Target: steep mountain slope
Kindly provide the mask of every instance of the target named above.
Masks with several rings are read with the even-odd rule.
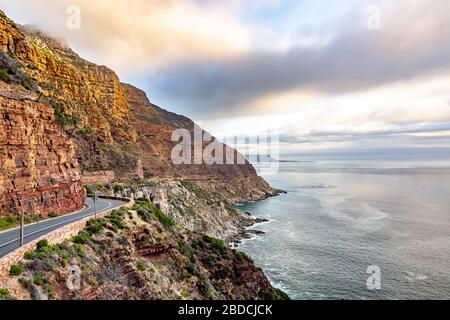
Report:
[[[171,141],[172,132],[177,129],[185,129],[192,133],[192,138],[195,125],[193,121],[185,117],[167,111],[151,103],[144,91],[127,84],[122,84],[124,93],[136,118],[134,127],[139,128],[137,140],[141,148],[139,155],[143,165],[144,173],[147,177],[181,177],[185,179],[192,180],[208,189],[222,194],[232,202],[258,200],[277,193],[278,191],[271,188],[263,179],[259,177],[251,164],[247,161],[243,164],[189,164],[174,165],[171,160],[172,149],[178,142]],[[239,155],[236,150],[232,150],[236,160]],[[225,145],[219,144],[224,152],[225,158]],[[194,152],[192,151],[192,163],[194,159]],[[203,148],[209,143],[205,142]]]
[[[286,299],[287,295],[271,286],[261,269],[255,267],[251,259],[244,254],[229,248],[220,240],[188,231],[177,226],[162,212],[151,204],[148,200],[139,199],[132,210],[123,208],[98,221],[91,220],[86,228],[73,238],[58,244],[49,245],[44,241],[40,242],[37,249],[26,254],[19,268],[25,272],[0,281],[12,296],[23,299],[85,299],[90,300],[103,299],[145,299],[190,299],[194,300],[211,299],[245,299],[249,300],[268,299]]]
[[[19,212],[44,214],[54,211],[61,213],[77,210],[83,205],[86,195],[81,181],[93,184],[104,183],[103,188],[115,192],[111,182],[126,195],[139,198],[133,210],[123,209],[115,211],[106,218],[88,222],[84,231],[60,244],[49,244],[42,240],[35,251],[26,253],[20,266],[16,266],[11,278],[1,279],[0,298],[49,299],[285,299],[287,295],[272,287],[262,271],[245,255],[229,248],[224,241],[209,236],[213,235],[228,240],[244,232],[245,227],[258,221],[232,207],[233,202],[261,199],[279,193],[259,177],[250,163],[230,165],[173,165],[170,152],[176,143],[170,140],[174,129],[194,130],[194,123],[188,118],[171,113],[151,103],[144,92],[130,85],[120,83],[116,74],[108,68],[85,61],[64,45],[32,29],[16,25],[0,11],[0,215],[11,215]],[[71,266],[82,270],[79,288],[68,288],[67,278],[71,276]],[[19,278],[13,278],[17,271],[24,272]]]
[[[74,144],[61,129],[59,125],[55,120],[52,107],[27,98],[26,92],[19,87],[6,85],[0,82],[0,215],[23,212],[25,213],[46,214],[52,211],[63,213],[75,211],[83,207],[85,197],[85,193],[81,183],[79,166],[74,157],[75,153]]]
[[[258,177],[253,167],[247,162],[241,165],[174,165],[170,159],[171,149],[176,144],[170,140],[173,130],[183,128],[192,131],[195,125],[191,120],[164,110],[150,103],[144,92],[132,86],[120,83],[116,73],[103,66],[98,66],[81,58],[63,44],[32,29],[19,26],[9,19],[0,10],[0,48],[20,64],[20,69],[26,78],[26,87],[42,94],[54,108],[57,119],[74,140],[77,147],[77,158],[85,175],[107,170],[113,171],[118,179],[125,179],[134,175],[149,177],[176,177],[208,182],[212,180],[219,191],[222,186],[228,187],[223,191],[235,201],[257,200],[277,193],[262,179]]]

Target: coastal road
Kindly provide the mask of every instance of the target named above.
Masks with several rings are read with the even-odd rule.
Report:
[[[79,212],[71,214],[25,226],[24,231],[24,244],[28,243],[38,238],[62,227],[95,214],[94,206],[92,198],[87,198],[85,209]],[[20,232],[19,228],[18,228],[0,233],[0,258],[4,256],[18,248],[20,243]],[[121,207],[127,203],[124,201],[99,198],[97,202],[97,212],[100,213],[104,211]]]

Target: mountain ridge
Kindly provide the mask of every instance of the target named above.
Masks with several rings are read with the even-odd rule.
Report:
[[[87,193],[95,190],[110,196],[118,195],[137,199],[133,210],[122,208],[101,219],[89,221],[79,234],[58,244],[40,241],[35,251],[26,253],[19,266],[11,266],[23,270],[22,276],[0,279],[1,291],[21,299],[285,299],[287,295],[273,287],[261,269],[257,268],[249,257],[226,246],[246,234],[246,228],[259,221],[235,209],[232,203],[259,200],[280,193],[260,177],[248,160],[244,164],[176,165],[171,162],[171,150],[178,142],[172,141],[171,135],[176,129],[195,130],[195,123],[187,117],[170,112],[150,102],[145,92],[131,85],[122,83],[115,72],[104,66],[99,66],[81,58],[68,47],[34,29],[17,25],[0,10],[0,217],[5,218],[22,213],[47,215],[51,213],[64,214],[82,208]],[[67,264],[85,270],[79,290],[68,290],[65,280],[68,275]]]

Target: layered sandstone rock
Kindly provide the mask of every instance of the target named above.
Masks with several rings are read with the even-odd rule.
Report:
[[[115,175],[114,171],[110,170],[104,170],[106,171],[102,171],[88,172],[87,171],[83,172],[82,177],[81,179],[84,185],[110,184],[115,181]]]
[[[232,201],[243,201],[258,200],[277,193],[262,178],[258,177],[252,165],[248,163],[231,165],[174,165],[171,160],[171,151],[176,143],[170,140],[174,129],[194,130],[194,124],[190,119],[167,111],[151,103],[144,92],[130,85],[121,84],[116,74],[108,68],[91,63],[81,58],[65,45],[34,30],[16,25],[0,11],[0,48],[20,64],[21,71],[29,78],[35,91],[53,107],[60,123],[71,136],[76,145],[76,157],[83,172],[96,172],[113,171],[117,180],[126,180],[131,177],[148,178],[152,177],[169,178],[180,178],[199,181],[207,188],[212,187],[216,190],[230,196]]]
[[[63,43],[50,38],[36,30],[19,26],[12,21],[0,10],[0,50],[6,52],[20,63],[22,70],[35,86],[37,91],[43,94],[61,117],[68,131],[78,128],[88,127],[93,129],[93,135],[87,136],[73,136],[76,143],[76,153],[83,170],[90,171],[108,170],[112,169],[123,176],[135,170],[136,159],[128,155],[131,149],[136,148],[136,128],[132,127],[133,117],[127,102],[124,96],[118,76],[109,68],[91,63],[81,58]]]
[[[265,180],[258,176],[253,166],[247,161],[243,164],[216,164],[210,165],[205,163],[176,165],[171,160],[172,149],[178,142],[172,141],[172,133],[177,129],[186,129],[193,134],[195,124],[191,119],[169,112],[151,103],[143,91],[128,84],[122,84],[123,90],[127,99],[136,118],[135,127],[139,128],[138,139],[141,149],[139,156],[142,160],[143,169],[145,177],[180,177],[194,181],[205,189],[225,195],[232,202],[240,202],[258,200],[277,194],[279,190],[272,189]],[[203,150],[208,145],[206,141],[203,145]],[[192,163],[194,163],[194,152],[192,152]],[[225,155],[225,145],[218,144],[223,148]],[[238,156],[237,151],[234,150],[236,160]]]
[[[18,100],[0,95],[0,215],[6,215],[20,212],[45,214],[52,211],[63,213],[74,211],[81,209],[85,200],[85,193],[80,180],[80,173],[78,164],[74,157],[75,152],[74,145],[68,138],[55,120],[53,110],[50,106],[30,100]]]
[[[74,115],[78,117],[79,125],[89,124],[105,141],[110,143],[117,140],[135,141],[136,132],[134,128],[130,126],[131,113],[126,101],[117,75],[111,70],[104,66],[99,66],[82,59],[63,43],[50,38],[36,30],[19,26],[5,16],[0,9],[0,49],[11,53],[21,62],[24,72],[39,86],[39,90],[54,103],[62,104],[61,110],[69,116]]]

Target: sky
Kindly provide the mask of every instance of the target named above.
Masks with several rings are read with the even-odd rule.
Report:
[[[169,110],[191,117],[213,134],[220,137],[234,135],[250,137],[270,132],[279,136],[283,156],[312,154],[349,153],[388,155],[403,154],[407,157],[433,155],[450,159],[450,2],[446,0],[349,0],[334,1],[314,0],[114,0],[0,0],[0,8],[18,23],[34,25],[56,38],[63,39],[82,57],[115,70],[123,80],[144,89],[152,102]],[[71,4],[80,8],[80,28],[69,29],[66,22],[72,15]]]

